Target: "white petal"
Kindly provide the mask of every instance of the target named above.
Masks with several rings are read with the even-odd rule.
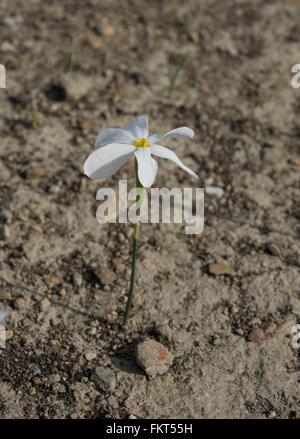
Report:
[[[138,177],[143,187],[147,188],[151,186],[154,182],[157,173],[158,167],[157,161],[153,159],[149,150],[149,146],[144,148],[136,148],[135,155],[137,159],[138,163]]]
[[[6,318],[9,313],[6,311],[0,311],[0,324],[2,323],[5,318]]]
[[[105,145],[113,143],[130,143],[132,144],[135,139],[134,138],[128,131],[121,129],[112,129],[108,128],[103,130],[99,132],[96,139],[95,146]]]
[[[155,134],[151,136],[147,139],[150,144],[154,144],[159,141],[165,137],[180,138],[193,138],[194,134],[193,130],[187,127],[181,127],[172,130],[164,134]]]
[[[102,147],[92,153],[87,159],[84,164],[84,174],[93,179],[102,179],[110,176],[117,172],[120,168],[131,155],[136,148],[133,145],[113,143]]]
[[[124,129],[128,131],[131,135],[133,135],[135,139],[143,138],[147,138],[149,133],[148,128],[148,117],[146,116],[138,116],[131,121],[125,125]]]
[[[172,161],[176,164],[181,168],[191,175],[196,178],[198,178],[198,177],[191,169],[184,165],[181,161],[173,151],[163,146],[154,144],[156,145],[152,145],[149,147],[151,154],[155,155],[155,156],[168,159]]]

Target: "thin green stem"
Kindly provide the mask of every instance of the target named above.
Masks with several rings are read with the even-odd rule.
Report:
[[[181,60],[173,76],[172,76],[168,90],[168,98],[171,99],[175,83],[180,72],[183,68],[189,56],[189,52],[187,52],[183,58]]]
[[[38,112],[37,104],[34,102],[32,105],[32,126],[35,130],[37,126]]]
[[[133,240],[133,251],[132,256],[131,273],[131,277],[130,284],[125,312],[122,325],[122,328],[125,332],[132,301],[134,288],[135,278],[135,270],[137,254],[138,241],[139,237],[140,223],[135,224],[135,230]],[[143,188],[139,180],[138,175],[138,168],[137,161],[135,161],[136,180],[136,184],[137,188]],[[137,202],[140,200],[141,196],[137,194],[136,201]],[[140,208],[137,209],[137,215],[140,211]]]
[[[70,71],[72,66],[73,56],[74,43],[74,39],[72,39],[68,50],[67,60],[66,67],[66,71]]]

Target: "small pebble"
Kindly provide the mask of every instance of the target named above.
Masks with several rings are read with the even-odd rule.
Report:
[[[100,268],[100,269],[95,272],[95,273],[102,285],[109,285],[113,283],[116,279],[116,274],[111,270],[107,268]]]
[[[171,340],[172,334],[171,330],[168,324],[166,323],[159,325],[155,328],[155,332],[160,336],[167,338],[169,340]]]
[[[223,275],[225,274],[233,276],[236,275],[236,272],[228,265],[224,263],[216,263],[214,264],[210,264],[209,266],[209,270],[210,274],[217,275]]]
[[[86,333],[89,335],[96,335],[97,331],[98,330],[94,327],[89,327],[91,328],[87,328]]]
[[[213,181],[213,177],[209,176],[211,177],[209,177],[205,179],[204,180],[205,185],[209,186],[212,185],[214,180]]]
[[[66,389],[64,385],[60,383],[54,383],[56,384],[52,384],[52,391],[55,393],[65,393],[66,391]]]
[[[270,322],[266,327],[265,329],[265,333],[269,334],[275,331],[277,327],[277,326],[274,322]]]
[[[21,297],[19,297],[15,299],[13,303],[15,309],[20,310],[24,308],[25,306],[25,300]]]
[[[248,340],[252,342],[258,342],[263,339],[264,335],[264,334],[263,330],[259,328],[254,328],[248,335]]]
[[[87,352],[86,354],[85,352],[85,357],[87,361],[91,361],[95,359],[97,356],[98,355],[94,352]]]
[[[0,212],[0,219],[1,219],[6,222],[10,220],[11,220],[11,219],[13,215],[9,210],[5,209],[1,209]]]
[[[12,27],[16,25],[17,24],[21,23],[23,20],[22,16],[18,15],[8,15],[3,18],[3,21],[7,26]]]
[[[57,194],[60,190],[59,186],[55,185],[51,185],[50,187],[49,185],[48,192],[48,193],[53,194]]]
[[[11,43],[9,41],[5,41],[1,44],[0,49],[0,51],[4,53],[13,53],[15,50],[15,46]]]
[[[115,28],[109,25],[104,25],[106,26],[103,26],[102,30],[102,34],[107,37],[110,37],[114,35],[115,33]]]
[[[147,340],[137,345],[136,353],[136,359],[137,363],[145,372],[148,376],[153,377],[164,374],[169,368],[173,361],[173,355],[161,344],[153,340]]]
[[[5,335],[5,337],[6,341],[10,340],[10,338],[11,340],[14,334],[12,330],[6,330]]]
[[[1,226],[0,227],[0,238],[4,240],[9,239],[11,235],[10,232],[10,231],[7,225],[3,225]]]
[[[278,327],[278,331],[282,331],[283,332],[290,328],[295,324],[294,320],[289,320],[283,323]]]
[[[45,172],[43,168],[41,166],[37,165],[35,166],[33,166],[26,170],[25,175],[26,180],[32,180],[37,179],[43,176]]]
[[[279,247],[272,243],[267,243],[266,248],[267,252],[274,256],[280,256],[281,253]]]
[[[205,189],[205,192],[210,195],[217,196],[219,198],[221,198],[224,194],[224,190],[222,188],[218,187],[211,186],[207,186]]]
[[[99,389],[105,392],[113,391],[116,387],[116,377],[114,372],[110,369],[102,367],[95,367],[92,373],[92,379],[95,383]]]
[[[41,373],[41,371],[39,367],[35,364],[33,366],[32,364],[32,369],[34,374],[36,375],[40,375]]]
[[[83,280],[82,275],[79,273],[74,273],[73,276],[73,282],[75,286],[80,287],[81,287]]]
[[[10,292],[8,291],[0,291],[0,300],[11,300],[12,297]]]

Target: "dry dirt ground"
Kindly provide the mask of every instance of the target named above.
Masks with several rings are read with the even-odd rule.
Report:
[[[0,310],[10,311],[4,322],[9,340],[0,353],[0,418],[291,418],[300,416],[299,350],[292,347],[292,328],[300,314],[300,125],[300,89],[291,88],[291,66],[300,62],[300,0],[192,0],[188,1],[102,0],[74,1],[0,0],[0,62],[7,70],[7,90],[1,89],[0,122],[1,137],[0,174],[1,239],[0,244]],[[186,235],[181,225],[143,225],[139,252],[136,292],[127,333],[120,332],[130,273],[132,225],[96,223],[96,191],[102,186],[115,187],[120,179],[127,179],[130,187],[135,186],[132,160],[110,179],[93,182],[82,174],[83,162],[94,149],[95,136],[101,128],[120,127],[138,114],[149,114],[151,132],[163,132],[185,124],[197,132],[193,141],[171,140],[164,143],[174,148],[182,160],[201,176],[197,182],[169,161],[160,159],[155,187],[203,187],[209,183],[224,189],[223,197],[205,196],[205,229],[201,235]],[[161,341],[175,357],[166,375],[149,379],[136,364],[134,353],[137,343],[149,337]],[[116,374],[117,387],[104,393],[93,381],[94,366],[106,367]],[[190,54],[179,76],[171,99],[166,96],[171,78],[185,53]],[[172,334],[169,340],[157,334],[156,326],[167,321]],[[226,264],[229,274],[212,273],[213,263]]]

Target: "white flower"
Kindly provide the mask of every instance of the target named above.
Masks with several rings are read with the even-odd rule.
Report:
[[[185,127],[181,127],[170,131],[164,134],[155,134],[149,137],[148,126],[148,118],[145,116],[140,116],[135,118],[130,122],[125,125],[124,129],[105,129],[99,133],[96,139],[95,146],[101,146],[88,157],[84,165],[84,174],[93,179],[102,179],[110,176],[117,172],[127,159],[129,159],[134,154],[138,163],[138,177],[142,185],[146,188],[152,185],[156,177],[158,166],[157,161],[152,158],[152,155],[163,158],[169,159],[191,175],[198,178],[194,172],[183,164],[174,152],[167,148],[158,144],[159,141],[166,137],[181,138],[191,138],[195,135],[192,129]]]

